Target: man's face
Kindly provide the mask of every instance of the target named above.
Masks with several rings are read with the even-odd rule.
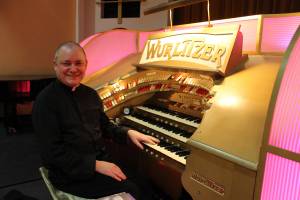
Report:
[[[84,77],[87,66],[87,64],[85,56],[81,49],[77,47],[73,47],[75,48],[63,48],[61,49],[57,58],[54,62],[54,67],[56,74],[57,78],[63,83],[68,86],[73,88],[78,86],[83,78]]]

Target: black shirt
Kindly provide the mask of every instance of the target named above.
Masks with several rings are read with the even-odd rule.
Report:
[[[76,180],[86,180],[93,177],[95,173],[95,163],[96,157],[101,159],[101,155],[105,154],[104,150],[103,137],[109,137],[119,142],[126,142],[128,128],[123,127],[119,127],[111,123],[103,111],[102,103],[96,91],[82,84],[72,91],[71,88],[56,80],[43,90],[38,96],[34,104],[33,113],[33,124],[42,148],[42,158],[43,164],[49,171],[49,179],[54,184],[64,184]]]

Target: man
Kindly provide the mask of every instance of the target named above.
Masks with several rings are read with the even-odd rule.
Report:
[[[49,179],[56,188],[74,195],[86,198],[97,198],[120,192],[130,192],[135,198],[139,198],[137,186],[128,179],[120,167],[113,163],[107,155],[103,138],[109,137],[118,142],[125,142],[127,137],[140,148],[143,149],[142,143],[147,143],[154,144],[159,142],[157,139],[124,127],[118,127],[111,123],[103,111],[102,103],[97,94],[96,91],[80,83],[84,76],[87,66],[87,60],[84,50],[76,43],[70,41],[59,46],[56,51],[54,61],[54,69],[56,73],[57,79],[42,91],[38,96],[34,104],[33,113],[33,124],[42,148],[42,157],[43,163],[49,171]]]

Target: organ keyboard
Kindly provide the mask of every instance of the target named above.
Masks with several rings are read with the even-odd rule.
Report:
[[[135,129],[141,132],[155,137],[159,139],[160,143],[157,145],[153,145],[145,144],[147,148],[144,150],[157,158],[164,160],[166,155],[169,159],[172,159],[184,165],[185,165],[187,156],[189,155],[190,151],[186,146],[186,143],[196,129],[199,124],[200,119],[190,116],[185,115],[181,115],[177,112],[172,112],[168,110],[156,107],[157,106],[136,106],[133,114],[124,116],[122,123],[127,126]]]
[[[146,112],[151,113],[155,115],[160,116],[176,123],[173,124],[180,123],[191,126],[191,127],[198,128],[200,120],[196,118],[189,116],[184,117],[183,114],[178,113],[174,113],[168,112],[169,113],[164,112],[159,109],[151,108],[143,106],[137,106],[136,108],[140,110],[142,110]]]
[[[134,116],[125,116],[125,119],[127,119],[138,124],[148,128],[158,133],[161,133],[163,136],[161,136],[161,137],[152,132],[152,136],[156,136],[161,139],[164,136],[169,138],[170,138],[186,143],[187,139],[187,137],[182,135],[180,132],[175,132],[177,131],[173,129],[174,131],[171,130],[165,126],[158,122],[156,123],[154,122],[150,123],[148,122],[150,121],[145,118],[140,119]],[[145,130],[141,132],[150,132]],[[143,128],[142,130],[144,130]]]
[[[158,158],[160,157],[160,160],[164,160],[165,158],[161,156],[160,156],[155,152],[157,152],[163,155],[163,156],[167,156],[171,159],[173,159],[178,162],[184,165],[186,164],[186,159],[190,152],[190,150],[184,149],[173,144],[166,142],[162,140],[161,142],[162,143],[157,145],[145,144],[147,146],[145,149],[145,151],[151,153],[149,154],[154,155],[155,153],[155,157]]]

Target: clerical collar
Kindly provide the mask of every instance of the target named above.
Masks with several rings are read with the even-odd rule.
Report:
[[[76,90],[80,85],[80,83],[78,86],[72,87],[66,85],[58,79],[56,79],[57,84],[65,90],[71,92],[75,92]]]

